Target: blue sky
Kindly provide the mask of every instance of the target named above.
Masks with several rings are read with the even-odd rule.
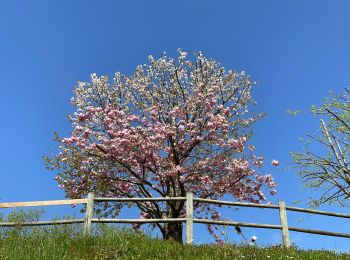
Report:
[[[254,95],[258,103],[257,110],[268,112],[267,117],[256,124],[254,142],[258,153],[263,154],[268,162],[274,159],[280,159],[281,167],[272,169],[268,164],[265,169],[273,173],[278,183],[278,194],[271,199],[273,203],[283,198],[289,205],[298,200],[302,200],[300,206],[306,206],[305,199],[311,194],[304,189],[294,170],[288,170],[289,151],[301,151],[300,137],[317,129],[319,121],[308,112],[312,104],[320,104],[330,89],[338,93],[349,84],[350,53],[350,3],[346,1],[208,1],[204,0],[182,1],[35,1],[1,0],[0,5],[0,105],[2,127],[0,133],[2,143],[0,153],[0,201],[14,201],[60,199],[65,196],[53,180],[54,175],[45,169],[41,157],[56,147],[52,140],[54,130],[66,136],[71,129],[66,117],[72,111],[70,100],[74,84],[78,79],[84,81],[94,72],[100,75],[111,75],[118,70],[129,75],[137,65],[145,63],[148,55],[158,56],[164,51],[173,57],[179,47],[190,53],[200,49],[206,55],[222,62],[226,68],[245,71],[259,83]],[[346,239],[292,233],[292,239],[301,247],[350,250]],[[290,224],[350,233],[347,222],[335,219],[290,214]],[[273,221],[278,224],[277,212],[269,214],[264,211],[240,210],[240,214],[231,218],[265,223]],[[246,229],[246,235],[258,234],[261,244],[278,243],[281,235],[276,231]],[[195,231],[197,240],[209,241],[203,230],[204,226],[198,226]],[[302,110],[301,116],[292,117],[285,114],[286,109]],[[324,207],[330,211],[348,212],[348,208]],[[57,208],[53,211],[58,214],[64,210]],[[231,238],[240,241],[234,234]]]

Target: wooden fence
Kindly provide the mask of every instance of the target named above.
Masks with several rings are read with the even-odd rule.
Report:
[[[288,226],[287,211],[292,211],[345,218],[350,218],[350,214],[343,214],[317,210],[286,206],[284,201],[279,201],[279,205],[267,204],[261,204],[225,201],[206,199],[194,198],[192,193],[187,193],[185,197],[139,198],[95,198],[93,193],[89,193],[86,199],[81,199],[58,200],[44,201],[20,202],[0,203],[0,208],[10,208],[34,206],[68,205],[77,204],[86,204],[85,218],[81,219],[46,221],[29,222],[25,223],[11,222],[0,222],[0,227],[23,226],[39,226],[48,225],[69,224],[82,223],[84,226],[83,231],[85,235],[91,234],[91,223],[138,223],[142,224],[147,223],[156,223],[181,222],[186,224],[186,243],[190,245],[193,241],[193,223],[212,224],[228,226],[233,226],[250,227],[281,230],[283,247],[290,247],[289,231],[301,232],[322,235],[350,238],[350,234],[293,227]],[[145,201],[186,201],[186,218],[143,219],[102,219],[93,217],[93,213],[94,203],[103,202],[142,202]],[[227,221],[217,220],[199,219],[193,218],[193,202],[200,203],[232,206],[275,209],[279,210],[280,221],[280,225]]]

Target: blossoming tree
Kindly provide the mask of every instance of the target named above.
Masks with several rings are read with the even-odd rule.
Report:
[[[132,76],[125,76],[118,72],[111,83],[106,76],[98,77],[93,73],[90,83],[78,82],[74,90],[75,96],[71,99],[76,111],[70,118],[73,129],[70,137],[62,139],[58,137],[60,153],[50,158],[45,158],[50,167],[58,171],[56,178],[61,188],[65,189],[67,196],[71,198],[78,198],[84,196],[90,191],[94,191],[97,196],[120,197],[166,197],[185,196],[187,192],[193,192],[196,197],[217,199],[228,193],[235,199],[259,203],[265,201],[264,188],[273,195],[275,184],[271,175],[260,175],[253,169],[262,165],[262,157],[253,155],[254,146],[245,149],[247,140],[251,135],[250,126],[264,115],[254,114],[247,111],[248,104],[255,104],[250,93],[255,83],[243,72],[225,71],[218,62],[205,58],[201,53],[197,53],[192,60],[186,58],[187,53],[179,51],[179,56],[176,60],[169,58],[165,54],[157,60],[149,55],[149,65],[138,66]],[[184,201],[155,202],[136,202],[142,218],[176,218],[185,215]],[[182,242],[182,223],[177,223],[156,224],[165,239],[173,239]],[[220,214],[212,206],[195,204],[195,217],[221,219]],[[107,204],[99,210],[103,212],[118,213],[123,204],[112,205]],[[213,227],[209,225],[209,231],[213,234]]]

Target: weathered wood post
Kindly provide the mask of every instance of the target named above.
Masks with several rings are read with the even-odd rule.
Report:
[[[287,214],[286,210],[285,201],[281,200],[280,199],[279,204],[280,222],[282,227],[282,231],[281,229],[282,235],[282,242],[284,247],[288,247],[290,246],[289,231],[288,227]]]
[[[193,193],[189,192],[187,192],[186,195],[186,244],[192,244],[193,238]]]
[[[84,225],[83,234],[86,235],[90,235],[91,233],[91,221],[93,216],[94,198],[94,193],[91,192],[89,193],[88,194],[86,208]]]

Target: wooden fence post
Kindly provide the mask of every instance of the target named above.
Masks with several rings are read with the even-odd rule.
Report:
[[[286,210],[285,201],[281,200],[280,199],[279,204],[280,221],[282,228],[282,242],[284,247],[288,247],[290,246],[289,231],[288,227],[287,214]]]
[[[186,244],[192,244],[193,238],[193,193],[189,192],[187,192],[186,195]]]
[[[85,218],[84,225],[83,234],[86,235],[90,235],[91,233],[91,220],[93,216],[94,198],[94,193],[91,192],[89,193],[88,194],[86,206]]]

